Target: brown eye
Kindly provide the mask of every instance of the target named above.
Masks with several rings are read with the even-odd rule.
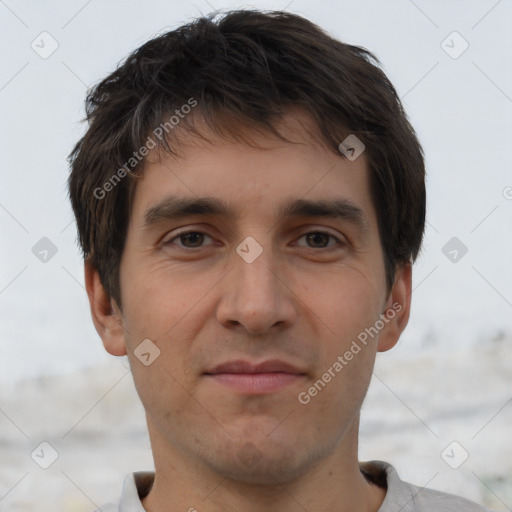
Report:
[[[330,235],[326,235],[325,233],[313,233],[306,235],[307,242],[313,244],[313,246],[317,247],[319,246],[324,247],[328,245],[330,237]]]
[[[332,234],[319,231],[307,233],[299,239],[305,238],[308,247],[313,248],[326,248],[333,247],[337,243],[340,244],[342,243],[335,237]],[[330,245],[329,244],[329,240],[333,240],[335,243]]]
[[[203,233],[194,231],[182,233],[167,241],[164,245],[177,245],[181,248],[200,248],[205,240],[205,238],[212,238],[207,235]],[[179,244],[174,243],[177,240],[179,240]]]
[[[182,243],[186,246],[191,246],[187,244],[189,244],[193,247],[197,247],[197,246],[201,245],[204,239],[204,234],[195,232],[191,232],[191,233],[184,234],[179,237]]]

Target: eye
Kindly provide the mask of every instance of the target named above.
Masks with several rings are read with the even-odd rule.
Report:
[[[206,239],[214,240],[210,236],[202,232],[196,231],[189,231],[187,232],[183,232],[164,242],[164,246],[173,245],[183,249],[191,249],[203,247]],[[311,231],[301,236],[298,240],[305,239],[308,248],[321,249],[333,248],[337,245],[342,246],[345,244],[336,237],[329,233],[321,231]],[[303,244],[297,243],[298,246],[304,246]]]
[[[332,234],[320,231],[312,231],[301,236],[299,239],[306,238],[306,243],[311,244],[307,247],[314,248],[328,248],[336,246],[336,242],[340,245],[344,244],[336,237]],[[334,244],[330,245],[326,245],[329,243],[329,239],[333,240]]]
[[[197,248],[201,247],[203,242],[204,242],[205,238],[213,239],[204,233],[196,231],[190,231],[188,232],[184,232],[179,234],[173,238],[165,242],[164,241],[164,245],[178,245],[179,248]],[[175,244],[175,240],[179,240],[180,244]]]

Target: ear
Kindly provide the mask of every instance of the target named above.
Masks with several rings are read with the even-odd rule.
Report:
[[[395,346],[399,339],[408,322],[410,313],[412,284],[412,265],[409,263],[405,263],[397,267],[394,283],[386,303],[383,313],[383,320],[385,323],[385,327],[381,332],[379,336],[378,347],[378,352],[383,352],[388,350]]]
[[[121,356],[127,354],[121,312],[115,301],[106,291],[100,280],[99,274],[96,268],[87,260],[84,265],[86,291],[88,295],[93,323],[101,339],[106,350],[112,355]]]

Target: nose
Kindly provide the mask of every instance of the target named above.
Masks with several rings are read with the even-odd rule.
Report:
[[[272,250],[265,248],[255,260],[245,259],[236,252],[232,256],[232,269],[222,281],[222,296],[217,309],[217,319],[224,327],[229,328],[240,326],[247,332],[254,335],[270,334],[277,329],[281,329],[291,326],[297,318],[297,312],[293,287],[284,263],[272,254]]]

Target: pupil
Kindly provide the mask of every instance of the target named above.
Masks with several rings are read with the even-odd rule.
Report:
[[[317,242],[319,241],[317,237],[323,238],[324,243],[325,242],[325,238],[328,236],[322,233],[312,233],[314,234],[309,234],[308,237],[309,241],[313,241],[313,243]]]
[[[202,241],[202,234],[200,233],[190,233],[183,235],[187,241],[191,242],[194,245],[198,244],[196,243]]]

